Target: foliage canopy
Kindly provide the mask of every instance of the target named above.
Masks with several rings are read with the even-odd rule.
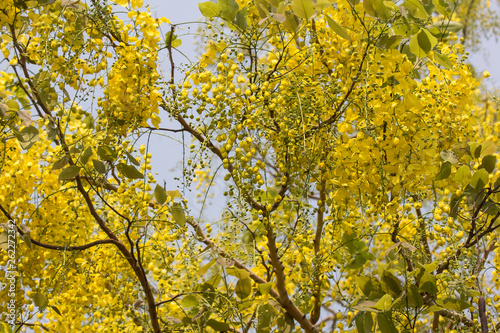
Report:
[[[3,331],[25,329],[40,332],[272,332],[356,331],[361,332],[498,331],[500,258],[498,254],[499,196],[497,105],[480,88],[459,36],[465,24],[459,15],[470,3],[443,0],[365,1],[293,0],[222,0],[198,4],[206,20],[201,32],[204,48],[199,60],[180,66],[174,63],[173,52],[180,46],[179,27],[165,18],[154,18],[140,0],[92,1],[4,1],[0,6],[1,42],[4,70],[0,75],[0,207],[4,232],[0,234],[2,277],[15,270],[17,288],[0,290]],[[177,132],[182,132],[186,154],[178,184],[161,184],[152,171],[150,145],[178,145]],[[215,184],[224,184],[225,207],[217,219],[204,218],[203,207]],[[200,192],[201,209],[190,208],[184,192],[192,185]],[[9,229],[13,225],[18,241],[12,258]],[[10,298],[16,299],[15,320],[7,317]]]

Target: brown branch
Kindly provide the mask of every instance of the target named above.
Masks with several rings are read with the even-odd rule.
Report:
[[[137,261],[128,250],[126,247],[109,228],[97,212],[88,193],[84,188],[81,180],[78,175],[76,179],[78,189],[84,199],[91,214],[100,227],[109,237],[117,242],[115,245],[129,263],[140,283],[145,294],[148,306],[148,312],[150,316],[150,320],[154,333],[161,333],[161,330],[158,319],[154,296],[150,287],[143,269],[137,262]]]
[[[153,131],[165,131],[177,133],[178,132],[182,132],[186,130],[184,128],[178,129],[161,128],[149,127],[143,127],[149,129]]]
[[[169,55],[169,59],[171,67],[171,75],[170,84],[173,85],[174,83],[174,79],[175,69],[173,57],[172,52],[172,42],[174,38],[175,25],[172,24],[171,26],[170,33],[170,38],[167,48]]]
[[[318,332],[318,331],[300,310],[293,303],[289,298],[286,291],[286,287],[283,285],[284,277],[282,265],[277,256],[277,249],[273,238],[268,236],[268,246],[270,249],[271,262],[277,271],[277,284],[278,292],[271,287],[270,295],[277,300],[280,304],[301,326],[307,333]],[[188,218],[186,222],[194,228],[199,240],[205,244],[220,256],[233,262],[235,267],[242,269],[250,273],[249,277],[255,282],[259,284],[265,284],[267,281],[255,273],[249,268],[226,252],[206,236],[201,228],[192,218]],[[276,267],[275,263],[279,262],[279,267]]]
[[[26,63],[26,56],[24,51],[18,43],[17,38],[14,27],[10,26],[12,37],[16,52],[16,55],[19,51],[17,58],[22,70],[26,80],[37,102],[35,102],[22,82],[22,80],[19,80],[19,83],[24,92],[29,96],[35,108],[41,117],[43,117],[43,115],[39,110],[37,106],[39,105],[46,115],[51,115],[51,111],[47,107],[38,93],[29,74]],[[13,66],[16,76],[20,79],[15,66]]]
[[[478,272],[482,270],[489,254],[498,247],[497,244],[497,239],[496,237],[492,239],[489,244],[485,250],[481,259],[479,260],[478,265]]]
[[[455,255],[451,256],[442,264],[437,268],[436,273],[437,274],[441,273],[448,268],[452,260],[455,260],[462,253],[462,249],[469,248],[473,246],[478,242],[487,234],[492,232],[500,227],[500,224],[493,226],[496,221],[500,216],[500,212],[495,215],[495,216],[491,218],[489,225],[484,231],[475,237],[471,236],[469,231],[469,236],[462,246],[456,250]]]
[[[484,296],[481,295],[478,300],[478,309],[481,327],[481,332],[484,333],[488,333],[488,324],[486,312],[486,305]]]
[[[266,227],[268,240],[267,245],[269,251],[270,259],[276,273],[276,285],[279,296],[278,300],[281,305],[301,326],[307,333],[319,332],[312,322],[306,318],[305,314],[302,313],[291,300],[286,289],[286,279],[283,264],[279,257],[275,239],[276,237],[270,223],[269,214],[267,212],[268,224]]]
[[[193,291],[191,292],[181,293],[177,294],[166,300],[162,301],[159,302],[154,305],[158,306],[171,302],[180,297],[185,295],[192,294],[201,294],[204,292],[200,291]]]
[[[460,322],[469,327],[473,327],[474,325],[473,321],[467,317],[463,316],[451,311],[442,309],[442,310],[437,311],[434,313],[438,315],[452,320]]]
[[[320,271],[319,256],[321,239],[323,231],[324,217],[324,205],[326,198],[326,181],[323,177],[324,173],[322,171],[320,185],[321,187],[319,191],[321,204],[318,208],[316,230],[315,237],[313,242],[314,246],[314,252],[316,260],[315,281],[313,294],[315,298],[310,320],[313,324],[317,323],[320,317],[321,313],[321,288]]]
[[[150,286],[144,269],[140,263],[107,225],[100,215],[97,212],[90,196],[83,186],[82,179],[79,175],[75,179],[77,185],[77,189],[83,197],[90,212],[102,231],[104,231],[109,238],[115,241],[115,245],[129,263],[141,285],[142,288],[145,294],[148,306],[148,311],[152,328],[155,333],[160,333],[161,330],[158,319],[154,296]],[[57,134],[60,140],[60,144],[68,157],[68,163],[71,165],[76,165],[72,158],[67,144],[60,128],[57,126]]]
[[[15,322],[15,325],[19,325],[19,329],[23,326],[33,327],[38,326],[42,328],[43,330],[51,332],[59,332],[59,331],[52,329],[40,323],[35,323],[19,322]]]
[[[79,251],[87,249],[96,246],[104,244],[115,244],[116,246],[116,241],[111,239],[98,240],[90,243],[78,246],[65,246],[55,245],[43,243],[34,239],[29,235],[28,236],[30,239],[31,243],[43,248],[54,250],[65,251]],[[12,222],[21,236],[25,236],[26,232],[25,232],[14,222],[14,218],[6,211],[4,207],[0,203],[0,209],[5,216],[6,216],[8,220],[12,221]]]
[[[254,310],[250,318],[247,323],[244,327],[242,331],[242,333],[248,333],[252,325],[253,320],[254,320],[256,315],[256,311]]]

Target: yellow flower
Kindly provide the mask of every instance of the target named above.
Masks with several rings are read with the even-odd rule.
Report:
[[[491,75],[488,71],[484,71],[483,73],[483,77],[485,78],[489,78]]]

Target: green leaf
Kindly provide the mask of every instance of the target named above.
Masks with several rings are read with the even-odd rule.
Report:
[[[236,1],[234,0],[219,0],[218,3],[221,9],[222,13],[221,17],[230,22],[233,22],[239,9],[239,7]]]
[[[37,91],[40,91],[46,89],[50,87],[50,73],[47,71],[39,71],[33,78],[33,84]]]
[[[299,25],[300,22],[299,21],[298,17],[290,11],[286,11],[285,13],[286,19],[283,25],[289,32],[293,33],[297,32]]]
[[[247,7],[242,8],[244,9],[239,10],[237,14],[236,15],[236,21],[235,19],[236,26],[238,26],[241,30],[245,31],[248,26],[247,19],[248,18]]]
[[[433,305],[425,309],[426,310],[421,313],[425,314],[432,313],[438,311],[443,310],[441,309],[443,308],[438,305]]]
[[[171,45],[173,48],[177,48],[181,46],[182,44],[182,40],[178,38],[177,38],[173,40]]]
[[[266,282],[268,283],[259,284],[257,285],[258,291],[260,294],[261,295],[267,295],[269,294],[271,289],[272,289],[272,282]]]
[[[54,311],[55,312],[60,316],[62,316],[62,315],[59,309],[55,306],[50,306]]]
[[[252,288],[251,285],[251,279],[249,278],[245,278],[243,279],[239,279],[237,283],[235,288],[235,292],[238,298],[242,300],[247,298],[251,293]]]
[[[198,305],[199,303],[199,302],[196,296],[192,295],[185,295],[181,301],[181,304],[186,307],[193,307]]]
[[[57,100],[57,93],[55,89],[56,88],[50,87],[45,89],[44,88],[43,92],[39,93],[39,95],[45,105],[49,110],[53,110],[56,106],[58,101]]]
[[[383,0],[372,0],[372,6],[376,13],[376,16],[384,20],[385,20],[389,19],[391,15],[390,11],[385,5]]]
[[[41,309],[45,308],[47,305],[47,300],[43,294],[39,292],[37,292],[32,295],[32,296],[35,306],[36,306]]]
[[[76,177],[79,173],[80,169],[80,167],[75,165],[71,165],[61,171],[58,178],[60,181],[65,180],[72,179]]]
[[[20,111],[20,108],[18,102],[14,100],[8,100],[5,105],[8,107],[8,111],[12,112],[12,111],[16,112],[16,113]]]
[[[128,160],[133,164],[136,166],[140,166],[140,164],[131,154],[126,151],[125,150],[125,155],[126,155]]]
[[[437,43],[437,39],[427,30],[422,28],[418,33],[411,38],[410,43],[410,50],[417,56],[421,58],[426,56],[434,47]]]
[[[29,126],[24,128],[20,131],[22,138],[22,139],[20,143],[23,149],[29,149],[39,138],[39,132],[37,128],[33,126]]]
[[[437,44],[438,40],[426,29],[422,28],[419,34],[419,43],[422,41],[422,43],[425,43],[426,47],[430,46],[429,49],[429,51],[433,49]]]
[[[419,291],[417,286],[412,284],[409,289],[408,292],[408,296],[409,304],[413,307],[419,308],[423,306],[424,302],[423,298]]]
[[[436,283],[436,277],[432,274],[427,271],[428,270],[421,269],[421,271],[418,275],[420,286],[419,292],[420,291],[421,292],[425,291],[431,294],[436,295],[438,291]]]
[[[356,302],[355,302],[352,307],[354,309],[361,311],[375,312],[379,312],[381,311],[375,308],[376,302],[368,300],[361,300]],[[377,300],[379,299],[378,297]]]
[[[367,261],[374,259],[374,255],[370,252],[365,251],[361,251],[361,252],[355,254],[354,258],[349,263],[346,267],[346,269],[358,269],[362,267],[366,264]]]
[[[115,150],[111,147],[109,146],[99,146],[97,149],[97,153],[100,158],[105,161],[113,161],[117,158],[117,154]]]
[[[471,185],[474,189],[479,190],[483,188],[486,184],[488,184],[489,179],[489,175],[487,171],[484,169],[478,169],[474,174],[470,182]]]
[[[455,311],[459,311],[463,310],[461,306],[461,302],[457,299],[451,298],[452,297],[447,297],[443,299],[438,298],[437,300],[436,298],[436,304],[446,309]]]
[[[480,156],[489,155],[493,154],[497,151],[497,147],[495,143],[491,141],[486,141],[481,144]]]
[[[482,146],[479,143],[475,142],[469,142],[468,144],[469,148],[469,152],[471,156],[471,157],[476,158],[480,157],[481,153]]]
[[[315,4],[314,3],[314,8],[319,12],[323,12],[323,10],[324,10],[331,7],[333,5],[327,0],[317,0]]]
[[[91,147],[87,147],[87,148],[81,156],[80,159],[81,164],[84,166],[89,160],[92,155],[92,149]]]
[[[216,260],[215,258],[208,263],[200,268],[197,273],[200,276],[204,275],[208,270],[209,269],[215,264]]]
[[[390,10],[395,11],[399,11],[399,7],[394,2],[390,1],[383,1],[384,5]]]
[[[169,46],[176,48],[182,45],[182,40],[176,37],[178,36],[174,34],[172,38],[172,32],[170,31],[165,34],[165,43],[168,47]]]
[[[442,54],[440,53],[434,52],[434,58],[437,62],[439,64],[445,68],[448,69],[453,69],[453,64],[446,54]]]
[[[456,218],[458,216],[458,212],[460,207],[460,203],[462,196],[458,197],[454,194],[453,194],[450,199],[450,205],[449,203],[450,209],[450,214],[449,212],[450,217]]]
[[[402,53],[406,55],[407,55],[408,59],[413,63],[415,63],[417,58],[417,57],[411,50],[410,44],[409,46],[408,43],[404,43],[403,46]],[[418,46],[418,40],[417,42],[417,48]],[[410,38],[410,42],[411,44],[411,40]],[[414,73],[413,71],[412,74]]]
[[[267,1],[265,0],[255,0],[255,5],[259,14],[260,18],[263,19],[269,16],[269,5]]]
[[[399,332],[397,328],[395,326],[392,317],[392,311],[388,311],[386,312],[382,312],[377,314],[377,319],[379,328],[382,333],[397,333]]]
[[[26,225],[22,224],[20,226],[21,230],[25,233],[21,236],[21,238],[27,245],[30,250],[32,250],[32,246],[31,239],[30,235],[31,231]]]
[[[351,230],[346,230],[342,236],[342,243],[347,247],[350,254],[354,254],[364,249],[366,245],[364,242],[359,240],[357,234]]]
[[[416,18],[425,19],[423,20],[428,19],[429,15],[425,9],[420,1],[416,0],[406,0],[403,4],[404,7],[408,9],[409,13]]]
[[[174,198],[182,198],[182,195],[179,190],[174,190],[176,191],[166,191],[166,193],[167,193],[169,197]]]
[[[228,331],[230,328],[229,324],[222,322],[217,321],[213,319],[209,319],[206,324],[216,331],[223,332]]]
[[[165,203],[167,198],[167,194],[163,187],[162,187],[158,184],[157,184],[154,191],[154,195],[157,202],[161,205]]]
[[[382,286],[380,282],[376,277],[362,276],[358,276],[354,279],[356,279],[356,283],[361,290],[368,298],[372,300],[380,298],[385,294],[382,289]]]
[[[372,316],[370,312],[361,311],[355,316],[355,320],[356,326],[358,333],[369,333],[373,332],[372,327],[373,329],[373,320]]]
[[[277,322],[278,326],[278,331],[281,333],[290,333],[294,330],[295,325],[293,317],[286,312],[284,312],[284,314],[278,318]]]
[[[249,277],[251,273],[244,269],[237,268],[233,266],[234,267],[230,267],[226,268],[226,274],[234,276],[240,279],[245,279]]]
[[[69,159],[68,158],[65,154],[64,156],[55,162],[54,162],[52,166],[52,170],[57,170],[62,168],[67,164]]]
[[[412,245],[407,242],[403,241],[400,242],[401,247],[402,247],[413,252],[414,251],[418,250],[417,249],[416,247]]]
[[[435,178],[434,180],[436,181],[445,179],[449,177],[451,173],[451,163],[449,162],[444,162],[441,166],[440,172],[438,174]]]
[[[87,115],[83,121],[83,123],[87,129],[94,129],[94,118],[90,115]]]
[[[386,270],[384,270],[382,274],[381,280],[382,286],[383,288],[385,285],[384,291],[388,292],[393,298],[396,298],[400,296],[403,291],[399,279],[390,272]]]
[[[464,165],[460,167],[459,167],[455,175],[455,180],[463,186],[466,186],[469,182],[472,176],[470,169],[468,165]]]
[[[377,16],[375,10],[373,6],[373,4],[372,0],[363,0],[363,5],[364,9],[368,15],[375,17]]]
[[[118,163],[116,167],[124,176],[130,179],[141,179],[145,176],[140,172],[133,166],[122,163]]]
[[[392,302],[392,298],[389,294],[385,294],[379,299],[374,307],[377,309],[384,311],[390,310],[391,308]]]
[[[307,20],[313,16],[315,12],[313,0],[292,0],[292,8],[294,13],[299,17]]]
[[[388,38],[385,44],[385,48],[388,49],[393,49],[398,47],[403,37],[399,35],[393,35]],[[396,82],[398,81],[396,80],[395,80]]]
[[[413,54],[418,57],[421,58],[425,57],[427,53],[421,47],[419,43],[418,38],[419,34],[415,34],[410,40],[410,50],[412,53]]]
[[[481,167],[485,169],[488,173],[492,173],[496,166],[497,161],[495,156],[491,155],[488,155],[483,157]]]
[[[450,13],[449,8],[450,7],[446,0],[432,0],[432,2],[434,5],[438,13],[444,16],[444,17],[448,17]]]
[[[442,20],[432,24],[441,31],[451,32],[456,33],[463,29],[464,25],[458,22],[454,21],[444,20]]]
[[[200,11],[202,15],[208,18],[218,17],[221,13],[222,9],[219,5],[211,1],[206,1],[208,2],[199,3],[198,6]]]
[[[450,151],[445,150],[441,152],[440,151],[440,155],[444,162],[445,161],[452,163],[450,164],[455,164],[459,161],[458,160],[454,153]]]
[[[202,283],[199,287],[199,290],[203,292],[202,294],[203,296],[204,301],[211,305],[214,301],[216,297],[216,295],[215,290],[213,285],[217,285],[220,281],[220,279],[217,281],[212,278],[209,282]],[[213,277],[221,277],[219,273]]]
[[[96,171],[102,174],[105,174],[106,172],[106,168],[103,162],[102,162],[98,160],[93,159],[92,162],[94,167]]]
[[[349,35],[343,27],[341,26],[334,20],[329,16],[327,15],[323,15],[326,17],[328,24],[328,25],[330,28],[331,29],[341,37],[347,40],[351,41],[351,39]]]
[[[181,204],[177,202],[174,202],[170,208],[170,212],[173,218],[177,225],[184,227],[186,223],[186,219],[184,210]]]
[[[276,314],[276,312],[273,306],[267,302],[266,303],[262,303],[259,307],[257,311],[257,331],[263,330],[269,328]]]
[[[479,203],[483,200],[485,195],[483,191],[481,191],[481,188],[477,189],[470,185],[472,184],[467,184],[467,185],[464,190],[464,194],[467,200],[467,203],[470,208],[474,205],[478,204]]]

